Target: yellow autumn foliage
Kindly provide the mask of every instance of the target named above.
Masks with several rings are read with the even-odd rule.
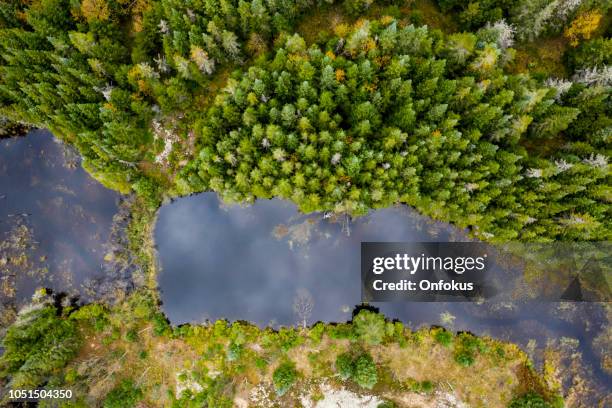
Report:
[[[564,36],[569,39],[570,43],[574,47],[578,45],[581,39],[586,40],[590,39],[592,34],[598,29],[602,16],[599,10],[592,10],[580,14],[576,17],[569,27],[565,29]]]
[[[106,21],[110,17],[110,13],[108,5],[105,0],[83,0],[81,4],[81,12],[85,18],[88,22],[96,20],[101,21]]]
[[[337,69],[335,72],[336,79],[338,82],[342,82],[345,78],[345,74],[344,70],[341,69]]]
[[[151,3],[147,0],[118,0],[119,4],[126,5],[131,7],[132,19],[132,27],[135,32],[141,32],[143,28],[143,15],[145,11],[151,9]]]
[[[385,15],[380,18],[380,22],[384,25],[386,26],[394,22],[395,21],[394,17],[387,15]]]
[[[339,24],[334,27],[334,33],[339,37],[343,38],[347,36],[350,31],[350,26],[346,24],[342,23],[344,24]]]
[[[328,57],[333,60],[337,57],[336,56],[331,50],[329,50],[324,54]]]
[[[367,52],[376,48],[376,42],[373,38],[369,38],[364,45],[364,51]]]

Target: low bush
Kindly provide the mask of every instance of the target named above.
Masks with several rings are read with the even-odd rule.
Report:
[[[128,408],[136,406],[137,402],[143,397],[142,391],[136,386],[132,380],[126,379],[128,380],[122,380],[114,389],[110,391],[103,403],[103,408]]]
[[[450,346],[452,342],[453,338],[453,337],[452,333],[442,329],[436,331],[434,335],[434,340],[435,338],[436,342],[446,347]]]
[[[384,340],[386,325],[384,316],[375,312],[368,310],[361,310],[353,319],[353,328],[358,338],[368,344],[373,345],[379,344]]]
[[[347,380],[353,376],[354,370],[354,366],[352,356],[348,353],[343,353],[338,356],[335,363],[336,370],[342,380]]]
[[[353,378],[356,383],[360,386],[367,389],[372,389],[374,385],[378,382],[377,369],[375,364],[371,356],[367,353],[363,353],[355,360],[354,367],[354,371]]]
[[[285,362],[280,365],[273,373],[273,381],[275,390],[277,395],[281,396],[285,394],[291,387],[295,382],[297,378],[297,373],[295,369],[295,365],[290,362]]]
[[[553,408],[553,406],[544,400],[544,398],[538,394],[532,392],[525,395],[521,397],[513,399],[508,408]]]

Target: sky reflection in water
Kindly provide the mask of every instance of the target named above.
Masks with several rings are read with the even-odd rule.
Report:
[[[0,140],[0,242],[4,243],[0,251],[0,276],[5,284],[12,284],[16,289],[12,300],[6,293],[0,292],[0,301],[16,300],[20,302],[28,299],[36,287],[43,286],[75,294],[84,294],[82,284],[104,275],[102,267],[113,218],[118,208],[119,194],[107,189],[88,175],[81,167],[78,155],[53,137],[50,132],[43,130],[33,130],[27,136]],[[18,231],[27,239],[26,250],[17,250],[11,240],[15,238]],[[26,256],[16,265],[14,261],[21,255]]]

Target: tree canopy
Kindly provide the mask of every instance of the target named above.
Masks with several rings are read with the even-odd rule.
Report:
[[[233,201],[279,196],[294,201],[302,211],[332,211],[354,215],[400,202],[411,205],[427,215],[468,229],[478,238],[488,240],[604,240],[610,238],[609,139],[612,125],[608,39],[589,39],[593,32],[585,19],[569,24],[584,12],[605,13],[605,6],[584,3],[565,17],[568,35],[580,43],[567,59],[577,71],[572,80],[508,74],[505,68],[512,57],[514,27],[496,18],[515,14],[507,2],[493,1],[489,9],[496,14],[477,22],[482,3],[440,2],[443,10],[467,10],[476,32],[448,34],[388,17],[336,25],[334,34],[319,35],[319,43],[309,44],[294,31],[297,20],[318,3],[299,0],[189,0],[88,1],[44,0],[25,2],[13,0],[0,4],[0,115],[12,121],[48,128],[80,149],[85,169],[105,185],[125,193],[134,191],[156,206],[163,195],[214,190]],[[373,2],[346,1],[342,7],[358,14],[368,9]],[[542,2],[556,7],[565,2]],[[593,48],[603,56],[591,57]]]
[[[298,35],[288,36],[283,46],[271,57],[242,72],[236,72],[195,129],[202,145],[198,158],[183,172],[182,182],[194,190],[211,189],[234,201],[281,197],[293,200],[305,212],[328,210],[356,214],[402,202],[415,206],[422,213],[472,229],[482,239],[605,239],[610,233],[608,214],[609,188],[603,183],[608,175],[606,147],[610,128],[609,89],[603,86],[587,87],[576,83],[569,90],[545,85],[524,75],[507,75],[501,68],[506,55],[496,36],[487,29],[475,34],[457,34],[446,37],[425,27],[401,26],[393,19],[362,21],[351,31],[335,37],[325,44],[308,47]],[[563,140],[563,149],[554,148]]]

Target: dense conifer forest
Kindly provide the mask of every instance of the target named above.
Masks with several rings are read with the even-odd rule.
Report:
[[[442,30],[426,26],[419,8],[402,14],[408,4],[347,0],[337,7],[347,21],[319,30],[314,41],[307,43],[295,30],[298,24],[306,24],[314,9],[337,6],[306,1],[83,1],[44,0],[31,2],[9,1],[1,5],[0,113],[11,121],[52,129],[58,135],[78,147],[85,160],[84,167],[106,185],[125,193],[134,191],[154,204],[164,196],[211,190],[234,202],[276,196],[292,199],[303,211],[332,211],[357,215],[402,201],[433,217],[471,230],[476,237],[486,240],[604,240],[610,237],[609,137],[611,132],[609,4],[595,1],[496,1],[470,2],[440,1],[441,11],[453,16],[453,29]],[[557,63],[565,78],[516,67],[525,47],[544,37],[560,38],[566,50]]]

